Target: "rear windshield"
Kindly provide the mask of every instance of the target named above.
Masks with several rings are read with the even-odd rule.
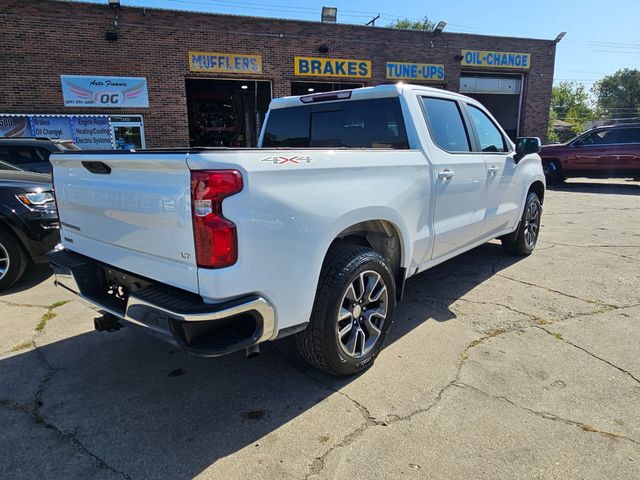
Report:
[[[282,147],[305,148],[350,148],[405,149],[409,148],[404,122],[400,105],[399,98],[384,98],[381,99],[360,100],[315,104],[272,110],[269,115],[262,146],[267,148]]]

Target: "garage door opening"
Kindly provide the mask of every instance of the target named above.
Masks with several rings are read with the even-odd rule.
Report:
[[[293,96],[302,95],[306,95],[314,93],[326,92],[364,87],[362,83],[348,83],[326,82],[291,82],[291,92]]]
[[[192,146],[231,147],[255,147],[271,98],[271,83],[267,81],[246,81],[202,79],[186,79],[186,86],[190,144]]]
[[[489,76],[477,74],[478,75],[463,75],[460,80],[460,92],[479,101],[487,108],[500,124],[511,139],[515,141],[519,133],[522,75],[497,75]]]

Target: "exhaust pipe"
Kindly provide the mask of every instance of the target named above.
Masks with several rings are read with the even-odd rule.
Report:
[[[257,357],[260,353],[260,349],[258,345],[253,345],[246,348],[246,355],[247,359],[249,359]]]

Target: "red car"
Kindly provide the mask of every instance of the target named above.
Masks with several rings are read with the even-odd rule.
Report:
[[[563,144],[552,144],[543,146],[540,154],[548,183],[560,182],[569,177],[625,177],[636,178],[640,177],[640,123],[596,127]]]

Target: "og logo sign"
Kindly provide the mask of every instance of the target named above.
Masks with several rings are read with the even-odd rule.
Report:
[[[61,75],[61,83],[65,106],[86,107],[106,107],[117,108],[148,107],[148,96],[146,79],[141,77],[110,77]]]

